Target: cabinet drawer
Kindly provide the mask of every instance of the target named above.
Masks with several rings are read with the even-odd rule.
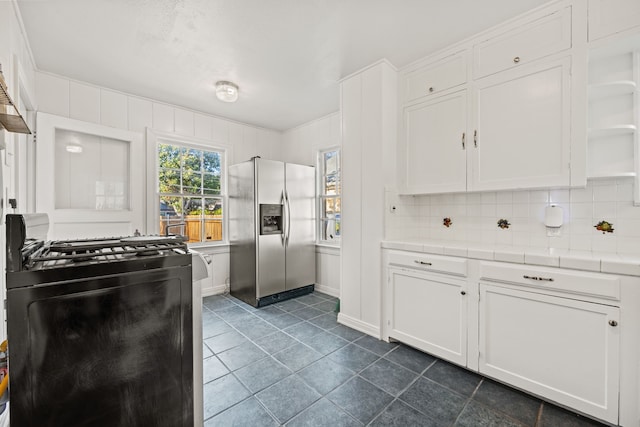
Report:
[[[405,252],[394,252],[389,252],[388,261],[389,266],[390,265],[424,271],[431,271],[450,274],[465,277],[467,274],[467,260],[462,258],[448,257],[428,254]]]
[[[525,266],[514,266],[485,262],[480,265],[480,276],[482,280],[512,284],[553,291],[602,298],[616,301],[620,301],[620,280],[617,276],[560,269]]]
[[[523,26],[482,42],[474,46],[474,78],[478,78],[524,64],[530,63],[535,60],[571,47],[571,8],[567,7]]]
[[[442,91],[462,84],[466,82],[467,64],[467,57],[466,52],[460,52],[434,63],[407,73],[404,78],[405,82],[405,102],[410,101],[428,95],[437,93]]]

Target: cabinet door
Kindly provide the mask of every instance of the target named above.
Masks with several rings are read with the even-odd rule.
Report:
[[[467,355],[467,322],[466,281],[398,269],[389,269],[389,320],[389,336],[417,348],[466,367]]]
[[[619,326],[619,308],[615,307],[515,290],[481,283],[480,288],[479,355],[479,369],[482,373],[609,422],[617,424],[618,418]]]
[[[465,191],[466,187],[466,91],[461,91],[446,96],[438,97],[423,103],[404,108],[404,142],[405,150],[403,154],[404,166],[404,180],[408,193],[431,193]]]
[[[570,58],[541,63],[501,73],[476,81],[474,93],[474,128],[472,156],[472,177],[469,184],[471,190],[492,190],[563,186],[570,184],[570,80]]]
[[[589,0],[588,7],[588,16],[589,40],[592,41],[639,26],[640,26],[640,2],[637,0]]]

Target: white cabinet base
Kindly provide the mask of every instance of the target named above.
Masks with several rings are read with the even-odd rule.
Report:
[[[389,314],[388,337],[396,339],[419,349],[463,366],[467,364],[467,314],[466,281],[422,272],[399,269],[389,269],[388,296]]]
[[[619,308],[615,307],[534,293],[481,283],[480,290],[480,354],[479,359],[480,373],[498,379],[589,415],[617,424],[618,420],[619,360]]]

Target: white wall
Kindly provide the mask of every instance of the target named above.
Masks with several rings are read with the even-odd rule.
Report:
[[[341,146],[340,129],[340,116],[337,112],[283,132],[282,160],[287,162],[317,166],[317,154],[319,150]],[[316,250],[316,290],[336,297],[340,297],[340,247],[324,245],[317,245]]]
[[[0,62],[9,93],[14,102],[18,104],[20,111],[24,109],[20,102],[21,97],[27,101],[34,102],[34,66],[27,41],[22,31],[21,23],[16,12],[16,7],[13,1],[0,1]],[[18,179],[18,166],[21,160],[17,155],[26,156],[25,146],[17,144],[32,144],[25,136],[0,130],[0,147],[7,147],[0,152],[0,161],[2,169],[2,184],[0,188],[4,208],[0,222],[0,247],[4,249],[6,235],[4,215],[6,214],[7,198],[17,198]],[[0,250],[0,301],[4,301],[6,297],[5,270],[6,262],[4,250]],[[0,311],[0,342],[6,338],[6,313],[4,309]],[[26,200],[18,200],[19,204],[26,203]]]
[[[280,132],[248,125],[159,102],[69,79],[64,77],[42,72],[35,72],[35,83],[39,111],[65,117],[139,133],[144,136],[146,128],[174,134],[178,137],[196,138],[201,141],[210,141],[212,146],[226,146],[231,147],[227,153],[227,161],[230,165],[258,155],[263,158],[280,160],[282,137]],[[202,281],[204,295],[223,292],[228,284],[229,270],[229,247],[224,245],[207,248],[198,248],[198,250],[211,256],[210,277]],[[218,102],[213,96],[211,102]]]
[[[342,161],[342,216],[341,289],[341,311],[337,321],[373,336],[380,336],[382,264],[380,244],[384,236],[385,186],[392,182],[395,175],[395,147],[397,124],[397,72],[387,61],[381,61],[341,81]]]
[[[550,248],[615,253],[626,255],[640,255],[640,207],[633,206],[633,178],[590,180],[586,188],[555,190],[511,191],[411,196],[400,196],[389,190],[386,194],[386,239],[415,238],[445,240],[464,243],[509,246],[525,246],[544,249]],[[559,237],[548,237],[543,222],[545,206],[555,204],[563,208],[564,223]],[[614,232],[604,234],[596,229],[594,225],[603,220],[613,224]],[[507,219],[511,225],[507,230],[496,227],[499,219]],[[450,217],[453,223],[448,229],[442,224],[445,217]],[[391,206],[396,206],[395,214],[390,212]]]

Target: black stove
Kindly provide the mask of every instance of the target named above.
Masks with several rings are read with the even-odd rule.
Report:
[[[16,426],[109,426],[117,425],[193,426],[193,314],[191,256],[184,240],[180,237],[142,236],[50,241],[46,239],[49,219],[44,215],[7,215],[7,324],[9,344],[10,398],[10,423]]]
[[[7,235],[7,289],[11,288],[97,275],[123,273],[145,269],[159,268],[183,263],[189,253],[185,238],[178,236],[139,236],[49,241],[37,232],[42,230],[44,220],[41,214],[31,215],[6,215]],[[169,257],[182,256],[182,260]]]

